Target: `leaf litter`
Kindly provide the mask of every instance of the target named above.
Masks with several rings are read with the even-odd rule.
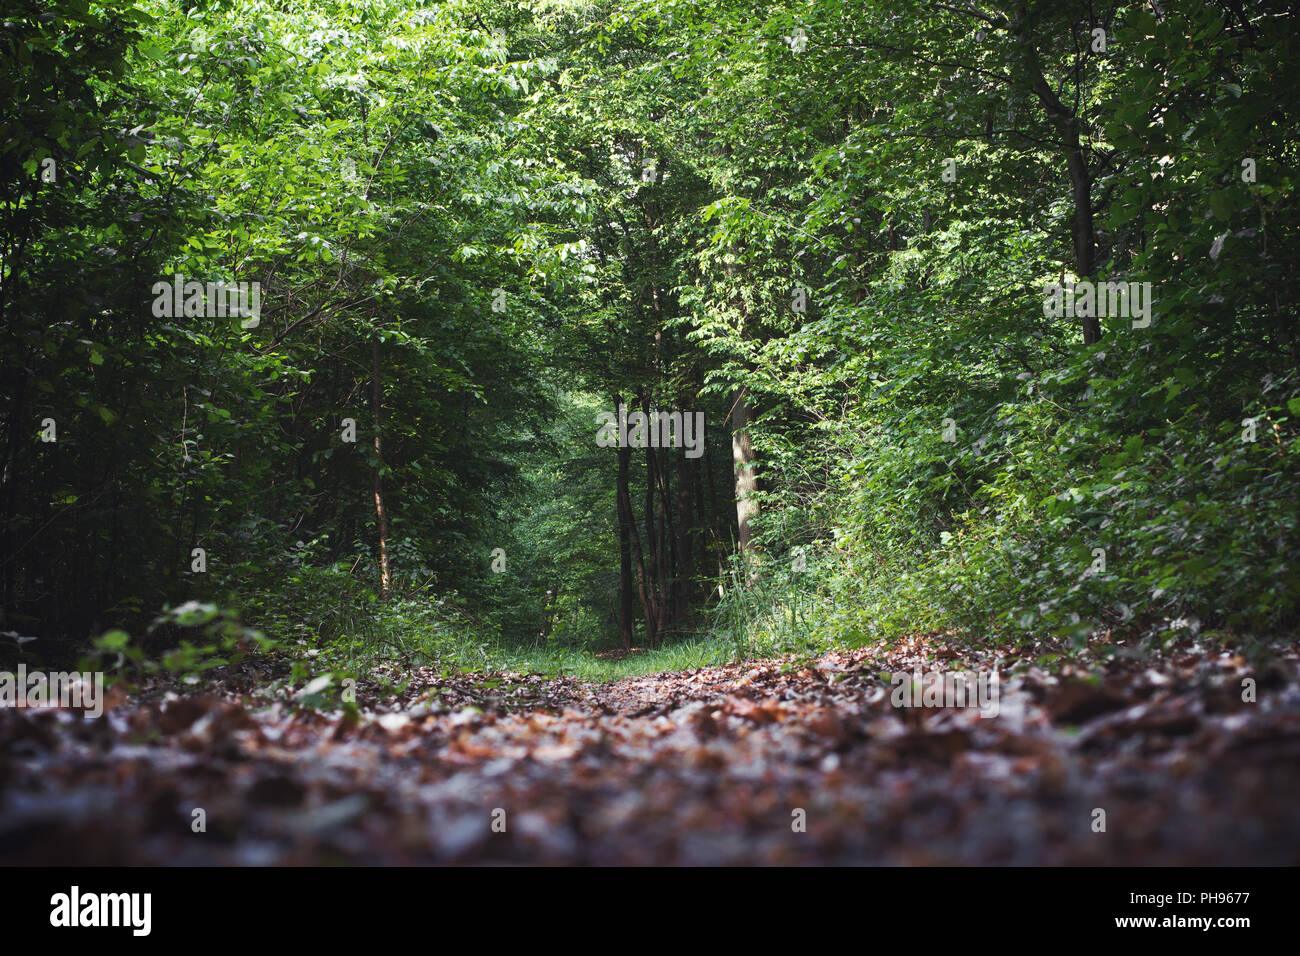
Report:
[[[978,708],[899,708],[891,703],[891,673],[992,667],[994,660],[919,637],[904,644],[733,664],[601,683],[521,674],[478,675],[408,668],[401,694],[362,681],[355,710],[310,710],[262,693],[269,675],[253,666],[208,683],[204,691],[153,688],[121,700],[98,721],[56,710],[0,710],[0,862],[8,864],[737,864],[1300,864],[1300,686],[1295,650],[1282,649],[1260,667],[1234,653],[1195,645],[1083,664],[1002,659],[998,716],[981,718]],[[1257,701],[1243,700],[1243,680],[1256,680]]]

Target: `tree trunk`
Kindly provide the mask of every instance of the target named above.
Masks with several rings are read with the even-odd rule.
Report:
[[[758,490],[757,479],[754,468],[755,458],[749,431],[751,411],[746,390],[743,385],[739,390],[732,413],[733,430],[732,441],[739,551],[747,559],[753,556],[753,548],[751,522],[759,513],[759,505],[754,496]]]
[[[652,645],[658,640],[658,620],[649,586],[640,538],[632,509],[629,489],[626,481],[619,490],[623,512],[627,516],[626,527],[629,533],[631,555],[636,576],[639,596],[646,622],[646,636],[647,644]],[[630,448],[620,447],[621,469],[626,470],[630,461]]]
[[[742,384],[738,387],[731,412],[733,463],[737,525],[738,550],[747,563],[753,556],[751,521],[758,515],[758,502],[752,497],[757,490],[757,481],[754,469],[755,457],[749,430],[752,414],[746,386]],[[739,332],[742,339],[748,337],[748,311],[743,296],[738,295],[736,303],[739,316]],[[726,271],[730,278],[740,274],[737,261],[727,263]],[[733,249],[733,258],[738,256]]]
[[[656,508],[658,555],[661,584],[660,597],[665,633],[671,632],[674,626],[678,604],[676,537],[675,532],[668,457],[675,450],[661,448],[656,451],[656,465],[658,498]]]
[[[1076,272],[1081,278],[1092,280],[1095,267],[1095,230],[1091,200],[1092,177],[1089,172],[1080,133],[1080,118],[1061,101],[1042,74],[1033,40],[1026,30],[1019,38],[1024,50],[1025,66],[1037,95],[1056,131],[1064,154],[1071,187],[1073,210],[1071,231],[1076,262]],[[1081,317],[1084,345],[1090,345],[1100,341],[1101,329],[1095,306],[1093,315]]]
[[[371,398],[374,438],[375,462],[373,476],[373,487],[377,521],[380,564],[381,599],[386,599],[391,589],[391,575],[388,545],[388,522],[383,493],[382,478],[383,461],[380,429],[381,425],[381,407],[382,389],[380,375],[380,359],[379,340],[377,334],[372,334],[372,387]]]
[[[655,504],[656,464],[654,456],[654,450],[647,441],[645,449],[646,478],[644,501],[645,539],[645,556],[648,563],[648,574],[646,578],[646,589],[649,600],[653,606],[653,614],[656,624],[654,639],[650,646],[657,646],[662,636],[661,629],[663,618],[660,596],[662,589],[662,569],[659,559],[660,552],[655,524]],[[648,398],[642,396],[640,406],[649,426],[650,407]]]
[[[692,545],[691,537],[692,491],[691,484],[692,470],[690,460],[685,457],[684,452],[679,451],[676,461],[676,495],[674,548],[676,556],[674,583],[674,617],[680,626],[686,622],[690,603],[693,578]],[[690,412],[683,410],[684,415]]]
[[[633,614],[632,605],[633,597],[631,539],[630,528],[632,517],[626,505],[630,500],[628,481],[630,449],[619,447],[618,452],[618,473],[616,491],[616,505],[619,531],[620,565],[618,622],[620,641],[625,650],[631,650],[633,639]],[[619,400],[616,395],[614,406],[616,410],[619,406]]]

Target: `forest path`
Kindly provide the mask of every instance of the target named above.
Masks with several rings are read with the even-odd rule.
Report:
[[[1257,671],[1238,656],[1186,647],[1149,660],[1117,659],[1091,667],[1096,679],[1073,667],[1002,669],[995,717],[974,708],[895,708],[888,675],[900,671],[989,667],[992,661],[963,659],[939,642],[918,640],[908,645],[830,653],[812,661],[768,660],[600,683],[528,675],[438,674],[416,669],[402,698],[381,700],[362,687],[360,719],[257,704],[246,693],[266,680],[253,666],[231,679],[223,694],[124,703],[94,723],[37,711],[0,711],[0,862],[87,863],[549,862],[554,863],[1189,863],[1294,864],[1300,861],[1300,696],[1294,652]],[[1242,701],[1242,680],[1258,679],[1258,702]],[[193,832],[196,808],[204,810],[206,832]]]

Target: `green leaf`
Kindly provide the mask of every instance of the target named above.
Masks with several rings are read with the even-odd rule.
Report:
[[[119,629],[113,629],[106,632],[93,642],[94,646],[101,650],[120,650],[126,647],[129,642],[130,638],[128,633]]]

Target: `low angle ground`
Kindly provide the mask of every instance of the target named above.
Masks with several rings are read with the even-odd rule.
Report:
[[[1014,881],[1065,898],[1072,873],[1134,893],[1247,890],[1229,880],[1148,878],[1144,868],[1300,865],[1300,53],[1300,11],[1287,0],[6,0],[0,16],[0,862],[54,907],[50,929],[82,929],[74,887],[112,896],[114,879],[199,898],[246,898],[274,866],[367,868],[348,879],[378,897],[394,866],[645,866],[875,866],[939,883],[941,866],[999,868],[969,881],[1005,911]],[[91,882],[76,872],[28,873],[61,865],[134,867]],[[317,874],[301,869],[293,893],[314,898]],[[1091,917],[1122,914],[1094,895]]]
[[[355,714],[300,712],[285,703],[262,706],[239,690],[266,680],[253,666],[202,697],[160,692],[146,702],[123,702],[99,725],[48,714],[1,713],[0,861],[8,863],[403,864],[421,863],[732,864],[1299,864],[1300,694],[1294,654],[1255,670],[1238,655],[1181,649],[1145,662],[1118,658],[1092,672],[1069,666],[1054,675],[1031,665],[999,677],[997,716],[982,717],[978,709],[911,709],[892,707],[889,674],[965,664],[936,642],[918,641],[889,653],[834,653],[810,660],[767,660],[599,683],[513,674],[444,676],[416,669],[401,696],[380,697],[359,689]],[[1258,699],[1242,702],[1245,679],[1257,680]],[[205,811],[205,832],[193,832],[194,808]]]

